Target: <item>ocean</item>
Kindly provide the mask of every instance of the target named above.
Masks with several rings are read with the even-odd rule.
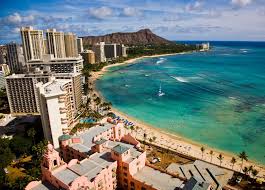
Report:
[[[131,64],[122,66],[112,67],[101,79],[96,82],[96,86],[106,100],[112,102],[114,108],[150,125],[177,135],[182,136],[196,142],[221,150],[235,154],[245,150],[251,160],[265,164],[265,42],[210,42],[212,49],[208,52],[198,52],[181,55],[168,56],[153,58],[145,58],[137,61],[137,64]],[[161,90],[164,95],[160,96],[158,94],[161,85]]]

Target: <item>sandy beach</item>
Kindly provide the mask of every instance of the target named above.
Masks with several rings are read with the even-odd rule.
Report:
[[[194,142],[190,140],[174,134],[170,134],[162,130],[149,125],[127,115],[113,108],[112,109],[113,113],[120,116],[120,117],[129,121],[133,122],[135,126],[138,126],[136,130],[131,131],[131,134],[140,140],[143,140],[144,134],[147,134],[147,140],[155,136],[156,140],[152,143],[159,146],[173,150],[179,153],[191,156],[209,162],[211,162],[217,165],[220,165],[220,160],[217,158],[219,154],[222,154],[224,158],[222,161],[221,166],[232,170],[231,158],[235,157],[237,161],[233,168],[236,171],[240,171],[241,165],[241,161],[239,157],[230,153],[226,152],[215,149],[211,147]],[[185,54],[183,53],[177,53],[175,54],[168,54],[149,56],[145,56],[133,59],[128,60],[124,62],[106,66],[101,71],[92,73],[90,79],[91,84],[92,82],[93,89],[96,89],[95,93],[99,96],[104,99],[101,95],[97,90],[95,86],[95,81],[99,79],[110,67],[113,67],[128,64],[134,64],[137,60],[145,58],[174,55],[179,54]],[[244,161],[243,167],[252,165],[255,169],[259,170],[258,177],[265,178],[265,165],[258,164],[252,161]],[[201,149],[202,145],[205,149],[204,153],[202,157]],[[213,152],[212,157],[209,152],[212,150]]]

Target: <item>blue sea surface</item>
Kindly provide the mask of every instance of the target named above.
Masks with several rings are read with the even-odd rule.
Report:
[[[113,67],[96,83],[97,88],[107,100],[112,102],[113,106],[126,114],[153,126],[184,137],[205,145],[225,151],[237,154],[244,149],[252,160],[265,164],[265,42],[211,42],[212,49],[208,52],[198,52],[181,55],[167,56],[156,58],[147,58],[137,61],[137,64]],[[165,96],[158,96],[160,85]]]

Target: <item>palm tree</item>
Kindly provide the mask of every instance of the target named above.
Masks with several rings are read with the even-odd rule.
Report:
[[[243,152],[239,153],[239,157],[241,160],[241,171],[243,166],[243,161],[246,160],[244,161],[248,161],[248,158],[246,157],[248,157],[245,151],[241,151]]]
[[[200,147],[202,148],[200,149],[202,153],[202,158],[203,160],[203,156],[205,149],[204,147]]]
[[[236,162],[236,160],[233,156],[230,162],[232,163],[232,171],[234,166],[234,165]]]
[[[224,158],[222,154],[218,154],[220,155],[216,158],[219,159],[220,163],[220,167],[222,162],[222,161]]]
[[[213,151],[212,150],[208,153],[211,155],[211,163],[212,161]]]

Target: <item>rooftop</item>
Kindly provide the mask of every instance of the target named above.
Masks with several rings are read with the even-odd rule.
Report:
[[[196,179],[196,178],[193,177],[189,179],[183,188],[183,190],[208,190],[208,189],[210,185],[209,183],[201,182],[201,181]]]
[[[82,139],[82,144],[74,144],[70,145],[71,147],[80,151],[81,152],[88,152],[94,144],[92,141],[93,141],[93,138],[100,134],[109,130],[114,126],[113,124],[105,123],[104,126],[98,126],[92,127],[87,130],[78,136]]]
[[[180,164],[173,163],[168,166],[167,171],[172,173],[179,174],[181,178],[182,177],[187,177],[185,178],[189,179],[194,176],[198,180],[202,182],[206,182],[211,184],[214,189],[218,190],[222,188],[222,186],[226,185],[229,179],[232,177],[233,173],[232,171],[216,166],[206,162],[200,160],[196,160],[194,163],[190,164],[178,165]]]
[[[54,174],[55,177],[64,183],[68,185],[69,184],[77,178],[80,176],[78,175],[74,172],[67,168],[66,169],[58,172]]]
[[[44,86],[44,93],[46,97],[58,95],[64,94],[65,92],[65,90],[63,88],[64,85],[72,81],[69,79],[57,79],[55,80],[54,80],[50,82],[46,83],[42,86]]]
[[[175,187],[180,187],[183,183],[183,181],[177,178],[175,178],[170,175],[159,171],[147,166],[144,166],[140,171],[136,173],[133,177],[137,180],[151,186],[156,189],[161,190],[174,190],[177,188]]]
[[[71,183],[72,181],[78,177],[83,175],[87,177],[89,181],[92,181],[101,171],[109,166],[115,162],[115,160],[112,160],[110,156],[110,152],[104,152],[100,153],[94,153],[89,159],[85,159],[78,163],[64,170],[57,172],[54,176],[61,181],[67,184]]]
[[[114,151],[119,154],[122,154],[130,149],[130,148],[127,147],[120,144],[111,149]]]
[[[100,140],[95,142],[95,144],[100,145],[105,143],[106,142],[108,141],[106,139],[102,139]]]
[[[52,185],[48,182],[45,181],[39,184],[30,190],[56,190],[57,188]]]

